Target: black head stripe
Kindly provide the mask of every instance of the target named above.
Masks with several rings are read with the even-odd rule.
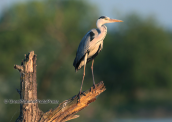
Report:
[[[103,16],[99,17],[99,19],[103,19],[107,17],[106,16]]]

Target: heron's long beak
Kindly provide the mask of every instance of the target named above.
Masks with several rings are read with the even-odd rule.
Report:
[[[122,20],[112,19],[108,20],[111,22],[124,22]]]

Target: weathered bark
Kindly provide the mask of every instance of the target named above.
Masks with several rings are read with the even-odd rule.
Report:
[[[78,96],[75,95],[75,96],[69,99],[64,101],[61,103],[53,110],[52,109],[45,113],[43,113],[38,107],[37,96],[37,92],[36,73],[36,56],[32,50],[27,56],[26,54],[24,61],[22,61],[21,66],[17,65],[14,65],[14,68],[19,70],[20,74],[20,90],[17,90],[20,95],[20,99],[24,101],[25,102],[20,104],[20,114],[16,121],[17,122],[64,122],[79,117],[79,115],[75,115],[75,114],[89,105],[90,103],[95,101],[97,96],[106,90],[103,81],[99,82],[101,83],[96,84],[96,93],[94,88],[92,87],[83,94],[85,95],[81,95],[80,100],[80,102],[78,102]]]
[[[95,101],[97,96],[102,93],[102,92],[106,90],[104,84],[102,80],[100,83],[96,84],[96,93],[94,88],[93,90],[93,86],[88,90],[85,92],[82,93],[85,95],[81,95],[80,102],[78,102],[78,98],[79,97],[75,96],[69,99],[64,101],[57,106],[59,107],[57,107],[53,110],[51,110],[43,114],[43,117],[42,117],[40,122],[45,122],[43,121],[50,122],[63,122],[79,117],[79,115],[73,115],[75,114],[86,107],[91,103]]]
[[[23,100],[23,103],[20,104],[20,114],[17,120],[15,121],[20,122],[37,122],[40,118],[42,115],[44,113],[40,111],[38,107],[38,103],[36,102],[37,98],[37,90],[36,73],[36,55],[34,55],[34,51],[32,51],[27,55],[25,55],[24,63],[22,60],[21,66],[17,65],[14,65],[14,68],[19,70],[20,74],[20,88],[19,92],[20,96],[20,99]]]

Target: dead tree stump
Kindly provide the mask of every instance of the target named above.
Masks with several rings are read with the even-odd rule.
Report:
[[[22,103],[20,103],[20,114],[16,121],[17,122],[64,122],[79,117],[79,115],[75,115],[75,114],[89,105],[90,103],[95,101],[97,96],[106,90],[106,89],[102,80],[100,83],[96,84],[96,93],[94,88],[92,87],[88,90],[84,92],[85,94],[86,95],[81,95],[80,100],[80,102],[78,102],[78,98],[76,95],[69,99],[64,101],[57,106],[57,107],[52,110],[52,109],[45,113],[44,113],[38,108],[37,95],[37,91],[36,72],[36,56],[32,50],[28,55],[25,55],[25,57],[24,61],[22,61],[21,65],[14,65],[14,68],[19,70],[20,74],[20,90],[17,90],[20,95],[20,101],[22,101]]]
[[[43,113],[39,110],[38,105],[37,101],[36,103],[37,97],[37,90],[36,73],[36,55],[34,55],[34,51],[32,51],[27,55],[25,55],[25,58],[23,62],[22,60],[21,66],[18,65],[14,65],[14,68],[19,70],[20,74],[20,90],[18,90],[20,95],[20,99],[22,103],[20,105],[20,114],[17,120],[15,121],[20,122],[37,122],[39,120]]]

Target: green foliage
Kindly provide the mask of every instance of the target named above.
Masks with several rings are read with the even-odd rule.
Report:
[[[19,88],[19,73],[12,68],[15,63],[20,64],[21,60],[24,58],[24,54],[34,50],[38,57],[37,63],[38,67],[37,71],[38,87],[38,99],[56,99],[60,101],[67,99],[73,95],[78,93],[80,84],[80,80],[78,80],[78,84],[75,80],[78,76],[75,74],[74,69],[72,65],[76,49],[82,37],[89,29],[94,27],[88,23],[93,23],[87,21],[87,26],[83,28],[81,25],[86,22],[85,19],[90,17],[89,13],[94,10],[90,5],[84,2],[72,1],[52,1],[36,2],[29,2],[16,5],[9,10],[5,12],[1,19],[0,26],[0,54],[1,58],[0,63],[0,74],[2,84],[7,84],[8,88],[5,92],[1,91],[5,99],[19,99],[19,96],[15,90],[15,88]],[[11,111],[6,118],[4,116],[4,121],[9,121],[9,120],[17,110],[17,114],[13,117],[12,121],[14,121],[18,115],[19,106],[15,105],[14,104],[12,108],[8,103],[3,110],[1,108],[1,112],[3,115],[7,115],[7,112]],[[57,105],[40,105],[41,109],[45,111]],[[69,76],[69,71],[73,72],[73,76]],[[96,20],[98,18],[92,17],[92,20]],[[1,103],[0,106],[4,106],[4,103]],[[5,86],[0,86],[1,90]],[[4,109],[9,109],[6,112]],[[71,67],[68,69],[68,65]],[[69,94],[66,97],[65,94]],[[72,79],[72,82],[69,80]]]
[[[144,101],[146,105],[146,101],[154,100],[155,105],[158,100],[162,98],[158,94],[157,97],[147,98],[153,91],[164,95],[163,98],[165,102],[171,100],[169,92],[172,86],[172,79],[171,75],[172,71],[172,54],[171,41],[170,34],[166,32],[163,28],[159,27],[158,26],[155,21],[150,18],[143,20],[136,15],[130,15],[125,18],[123,23],[118,27],[117,32],[110,32],[104,42],[104,49],[98,59],[99,61],[95,60],[95,68],[96,75],[99,75],[99,79],[106,81],[105,85],[107,86],[107,95],[115,97],[107,97],[106,105],[107,104],[111,106],[117,107],[116,110],[121,110],[122,108],[120,106],[124,107],[126,110],[127,106],[126,105],[130,106],[129,110],[137,109],[143,105],[139,104]],[[148,91],[146,94],[145,90]],[[119,93],[121,95],[119,98]]]
[[[72,65],[79,43],[82,38],[91,28],[95,28],[97,17],[97,10],[87,3],[80,1],[64,1],[48,0],[50,1],[29,2],[15,5],[9,10],[5,12],[0,21],[0,54],[1,58],[0,63],[0,91],[2,95],[0,98],[2,102],[5,99],[19,99],[19,95],[15,92],[15,88],[19,88],[19,73],[13,69],[14,63],[19,64],[24,57],[23,54],[28,52],[34,50],[37,55],[37,66],[38,94],[38,99],[56,99],[60,102],[71,97],[79,92],[82,76],[82,70],[75,73],[74,68]],[[172,101],[169,93],[172,86],[171,82],[172,80],[172,52],[171,45],[172,33],[166,31],[158,25],[154,19],[150,18],[144,19],[134,13],[122,19],[124,23],[114,23],[120,26],[109,31],[104,41],[104,48],[95,60],[94,71],[96,83],[103,80],[107,89],[96,102],[81,112],[80,114],[82,114],[80,118],[72,121],[93,121],[99,119],[99,121],[106,121],[114,118],[114,114],[121,116],[127,111],[134,115],[142,108],[149,108],[153,109],[159,106],[160,104],[166,108],[172,105],[166,101]],[[12,120],[14,122],[19,113],[19,105],[12,105],[0,103],[0,117],[4,122],[9,120],[14,115]],[[90,62],[86,68],[86,75],[83,88],[85,90],[89,88],[92,84],[92,79],[90,66]],[[56,106],[51,104],[39,105],[41,110],[45,111]]]

